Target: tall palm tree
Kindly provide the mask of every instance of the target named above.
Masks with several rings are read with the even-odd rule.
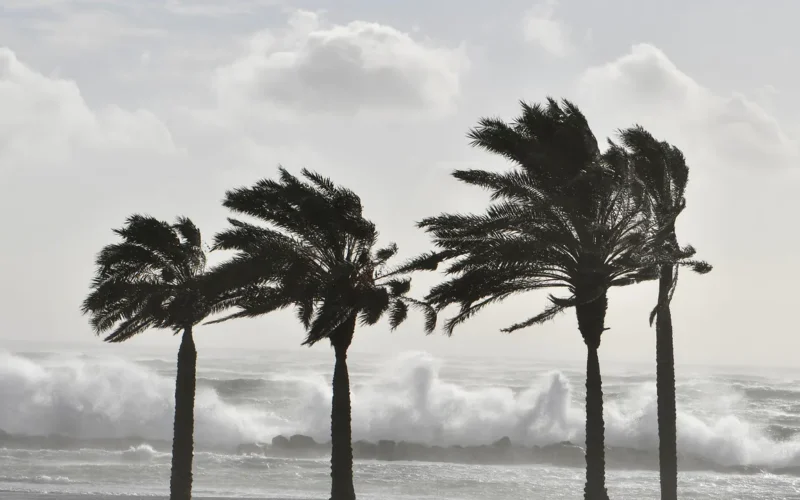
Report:
[[[473,145],[507,158],[515,166],[509,171],[460,170],[453,173],[458,180],[490,190],[493,202],[483,214],[445,214],[423,220],[419,225],[432,235],[438,249],[409,262],[407,269],[435,269],[441,261],[449,261],[446,280],[433,288],[426,299],[440,309],[451,304],[460,304],[460,312],[445,323],[446,333],[452,334],[454,327],[488,305],[520,293],[547,288],[564,288],[565,296],[549,296],[550,304],[543,312],[503,330],[508,332],[545,322],[566,309],[575,307],[579,331],[587,348],[586,389],[586,499],[608,499],[605,480],[603,397],[598,353],[605,324],[608,288],[656,278],[651,251],[657,238],[638,185],[623,156],[602,154],[583,114],[572,102],[549,99],[546,105],[522,104],[522,114],[510,124],[495,118],[485,118],[468,134]]]
[[[680,264],[689,264],[696,273],[708,273],[712,267],[704,262],[690,260],[696,251],[690,246],[680,248],[675,231],[675,222],[685,207],[685,190],[688,180],[689,169],[681,151],[667,142],[659,141],[639,125],[619,132],[621,147],[617,152],[622,156],[627,156],[637,176],[641,181],[657,223],[657,230],[664,233],[663,246],[659,251],[663,254],[660,260],[658,301],[650,316],[650,325],[656,320],[656,369],[661,494],[662,500],[677,500],[677,442],[675,372],[673,344],[673,331],[670,304],[677,284],[678,272]]]
[[[250,187],[228,191],[223,205],[235,212],[260,219],[263,226],[229,218],[232,227],[216,236],[215,248],[237,251],[236,256],[213,272],[226,277],[230,287],[243,287],[238,300],[239,311],[222,319],[257,316],[293,304],[306,331],[305,345],[313,345],[324,339],[329,340],[335,353],[331,423],[332,452],[331,461],[331,500],[352,500],[356,498],[353,483],[353,457],[351,441],[351,405],[347,355],[357,324],[373,325],[387,313],[392,330],[406,319],[409,307],[419,308],[426,313],[426,330],[430,332],[435,328],[436,314],[432,307],[406,296],[411,284],[411,278],[387,268],[387,261],[397,253],[397,245],[377,248],[378,234],[375,225],[363,216],[360,198],[354,193],[313,172],[302,169],[303,181],[280,167],[278,180],[265,179]]]
[[[97,334],[107,333],[106,342],[123,342],[150,328],[169,329],[182,334],[177,363],[170,496],[170,500],[187,500],[191,499],[193,450],[194,406],[196,383],[196,364],[197,354],[193,338],[193,327],[208,315],[225,306],[224,300],[209,300],[204,290],[202,280],[206,262],[200,231],[190,219],[181,216],[174,225],[142,214],[127,218],[125,226],[114,231],[123,241],[105,246],[96,258],[96,273],[91,285],[91,292],[82,304],[82,313],[90,315],[92,327]]]

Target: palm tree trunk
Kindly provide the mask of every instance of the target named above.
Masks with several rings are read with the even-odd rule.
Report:
[[[661,500],[677,500],[677,446],[675,374],[673,340],[673,332],[669,298],[670,291],[673,285],[673,265],[663,265],[660,272],[659,290],[656,325],[656,361],[659,450]]]
[[[172,455],[172,465],[170,485],[170,500],[191,500],[193,452],[194,408],[196,385],[196,366],[197,354],[192,334],[192,327],[188,326],[184,331],[178,355],[175,397],[175,408]]]
[[[347,351],[351,343],[355,327],[356,316],[351,317],[335,333],[331,338],[331,342],[334,348],[336,358],[333,379],[333,389],[331,423],[332,450],[331,459],[331,500],[355,500],[356,496],[354,491],[351,416],[350,384],[347,363]]]
[[[605,453],[602,381],[599,363],[598,352],[602,333],[605,329],[604,322],[607,306],[607,299],[605,291],[601,296],[590,302],[577,305],[576,309],[579,327],[587,348],[586,393],[586,480],[584,491],[584,500],[609,500],[605,484]]]

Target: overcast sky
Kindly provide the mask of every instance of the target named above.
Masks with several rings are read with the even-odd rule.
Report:
[[[487,197],[479,190],[462,186],[449,176],[453,168],[503,168],[503,161],[468,147],[465,133],[484,115],[514,118],[519,100],[542,101],[547,95],[572,99],[584,110],[600,142],[620,128],[638,123],[684,150],[691,168],[688,207],[678,225],[680,241],[693,244],[716,269],[702,278],[682,274],[673,305],[677,362],[720,364],[793,364],[800,342],[797,333],[798,229],[798,117],[800,76],[794,51],[800,44],[800,2],[773,0],[768,10],[755,1],[615,1],[485,2],[457,0],[391,2],[368,0],[311,1],[221,0],[0,0],[0,214],[3,248],[0,263],[0,346],[14,347],[19,341],[99,343],[78,311],[93,272],[93,258],[129,214],[141,211],[167,220],[183,214],[198,222],[208,242],[229,216],[219,203],[226,190],[275,175],[278,163],[297,173],[302,166],[318,171],[357,191],[386,242],[397,241],[405,258],[429,249],[428,237],[413,226],[418,219],[444,211],[483,209]],[[507,335],[497,330],[529,316],[545,305],[544,295],[524,296],[487,310],[458,329],[454,338],[424,337],[416,314],[393,334],[385,324],[358,330],[354,350],[389,352],[420,348],[439,354],[490,354],[578,360],[585,356],[572,311],[543,326]],[[612,292],[601,356],[606,360],[650,361],[654,355],[654,333],[646,323],[657,292],[651,285]],[[196,331],[200,350],[236,345],[266,350],[298,347],[303,334],[290,311],[259,319],[205,327]],[[136,345],[177,346],[168,332],[152,331],[132,341]],[[437,276],[416,277],[413,291],[421,297]]]

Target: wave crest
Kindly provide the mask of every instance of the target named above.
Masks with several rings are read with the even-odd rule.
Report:
[[[501,387],[470,389],[440,377],[440,362],[425,353],[404,354],[379,374],[353,390],[353,438],[373,441],[388,439],[439,445],[478,445],[491,443],[505,436],[522,445],[539,446],[563,442],[584,443],[585,417],[581,394],[575,394],[569,380],[561,372],[552,372],[520,392]],[[771,438],[767,430],[732,414],[701,417],[681,409],[679,404],[678,423],[678,453],[729,467],[733,466],[778,468],[800,466],[800,441],[794,438],[780,441]],[[606,444],[610,447],[646,451],[658,450],[657,408],[654,383],[643,383],[630,386],[623,397],[605,403]],[[319,440],[327,440],[331,391],[326,383],[308,381],[314,390],[306,399],[301,430]]]
[[[582,397],[562,372],[550,372],[520,391],[505,387],[480,387],[442,378],[440,361],[424,353],[407,353],[385,365],[379,372],[353,376],[353,439],[376,442],[385,439],[444,446],[490,444],[505,436],[523,446],[543,446],[562,442],[583,443],[585,424]],[[50,437],[57,435],[83,440],[140,438],[120,448],[130,460],[150,460],[157,451],[148,447],[129,448],[143,442],[170,442],[172,432],[174,381],[145,366],[117,359],[99,360],[88,358],[26,358],[0,352],[0,397],[5,403],[0,409],[0,429],[15,435]],[[222,447],[233,451],[241,443],[268,442],[276,435],[306,434],[321,442],[329,441],[331,390],[328,376],[297,371],[254,381],[233,380],[221,386],[252,391],[259,405],[253,408],[224,401],[213,386],[197,388],[195,440],[200,447]],[[725,467],[762,467],[774,470],[800,467],[800,441],[785,417],[777,431],[767,423],[760,425],[715,403],[706,412],[679,404],[678,445],[680,454]],[[652,382],[634,382],[615,388],[621,394],[607,400],[605,406],[606,444],[612,448],[653,452],[658,446],[655,389]],[[294,405],[269,407],[272,394],[292,393]],[[703,398],[720,402],[726,395],[704,391]]]
[[[150,440],[171,440],[174,409],[174,380],[159,375],[151,369],[120,359],[99,360],[75,358],[56,361],[31,360],[0,351],[0,400],[5,401],[0,410],[0,429],[11,434],[40,436],[57,435],[83,439],[139,437]],[[195,411],[195,437],[198,444],[210,446],[269,439],[284,428],[287,424],[275,415],[225,403],[213,389],[201,386],[197,391]]]

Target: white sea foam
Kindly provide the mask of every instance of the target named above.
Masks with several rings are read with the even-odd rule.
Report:
[[[441,379],[439,361],[424,353],[402,355],[381,373],[375,375],[362,384],[355,384],[353,392],[353,439],[395,439],[445,445],[487,444],[508,435],[514,442],[530,445],[544,445],[563,441],[584,442],[585,420],[582,402],[574,397],[570,381],[561,372],[552,372],[542,379],[534,381],[528,389],[517,393],[504,387],[465,389],[462,385]],[[715,416],[709,416],[710,411],[700,411],[696,402],[697,414],[678,410],[678,451],[722,465],[751,465],[780,467],[800,465],[800,440],[780,441],[771,440],[763,429],[730,412],[735,411],[738,397],[719,391],[708,395],[705,405],[717,412]],[[656,451],[658,441],[657,418],[654,383],[645,383],[629,387],[626,397],[605,404],[606,442],[608,446]],[[306,397],[301,430],[319,439],[328,437],[331,391],[327,382],[316,376],[308,381],[310,392]]]
[[[131,447],[122,453],[123,458],[134,461],[149,461],[160,454],[149,444],[142,444],[140,445]]]
[[[506,435],[519,444],[542,445],[564,441],[584,442],[584,415],[582,401],[574,396],[571,381],[559,371],[537,378],[522,392],[503,387],[474,387],[441,378],[439,361],[424,353],[404,354],[375,374],[353,378],[353,439],[391,439],[446,445],[488,444]],[[172,431],[174,381],[143,366],[120,360],[65,359],[57,362],[33,360],[0,352],[0,429],[10,433],[46,436],[56,434],[84,438],[121,438],[135,436],[146,439],[170,440]],[[196,441],[200,444],[235,446],[240,443],[270,440],[275,434],[305,433],[323,442],[329,439],[331,390],[329,377],[299,372],[269,378],[268,384],[290,383],[296,394],[296,405],[276,413],[265,396],[262,408],[252,409],[225,403],[211,387],[199,387],[196,402]],[[735,389],[727,393],[716,392],[678,413],[679,451],[723,465],[753,465],[771,467],[800,466],[800,440],[776,441],[738,411]],[[638,383],[625,388],[624,395],[606,403],[606,441],[609,446],[649,450],[657,449],[657,423],[654,384]],[[126,459],[147,460],[157,452],[147,444],[125,451]]]
[[[46,364],[0,351],[0,398],[4,403],[0,408],[0,429],[12,434],[36,435],[43,436],[55,434],[79,438],[111,438],[140,437],[146,439],[171,440],[174,408],[174,380],[160,376],[152,370],[124,360],[112,359],[102,361],[74,358]],[[268,439],[285,427],[281,419],[266,411],[256,411],[227,404],[210,388],[198,388],[195,412],[195,437],[198,444],[220,445]]]
[[[0,483],[25,483],[51,485],[65,485],[75,483],[66,476],[55,476],[43,475],[33,476],[17,475],[15,476],[0,476]]]

